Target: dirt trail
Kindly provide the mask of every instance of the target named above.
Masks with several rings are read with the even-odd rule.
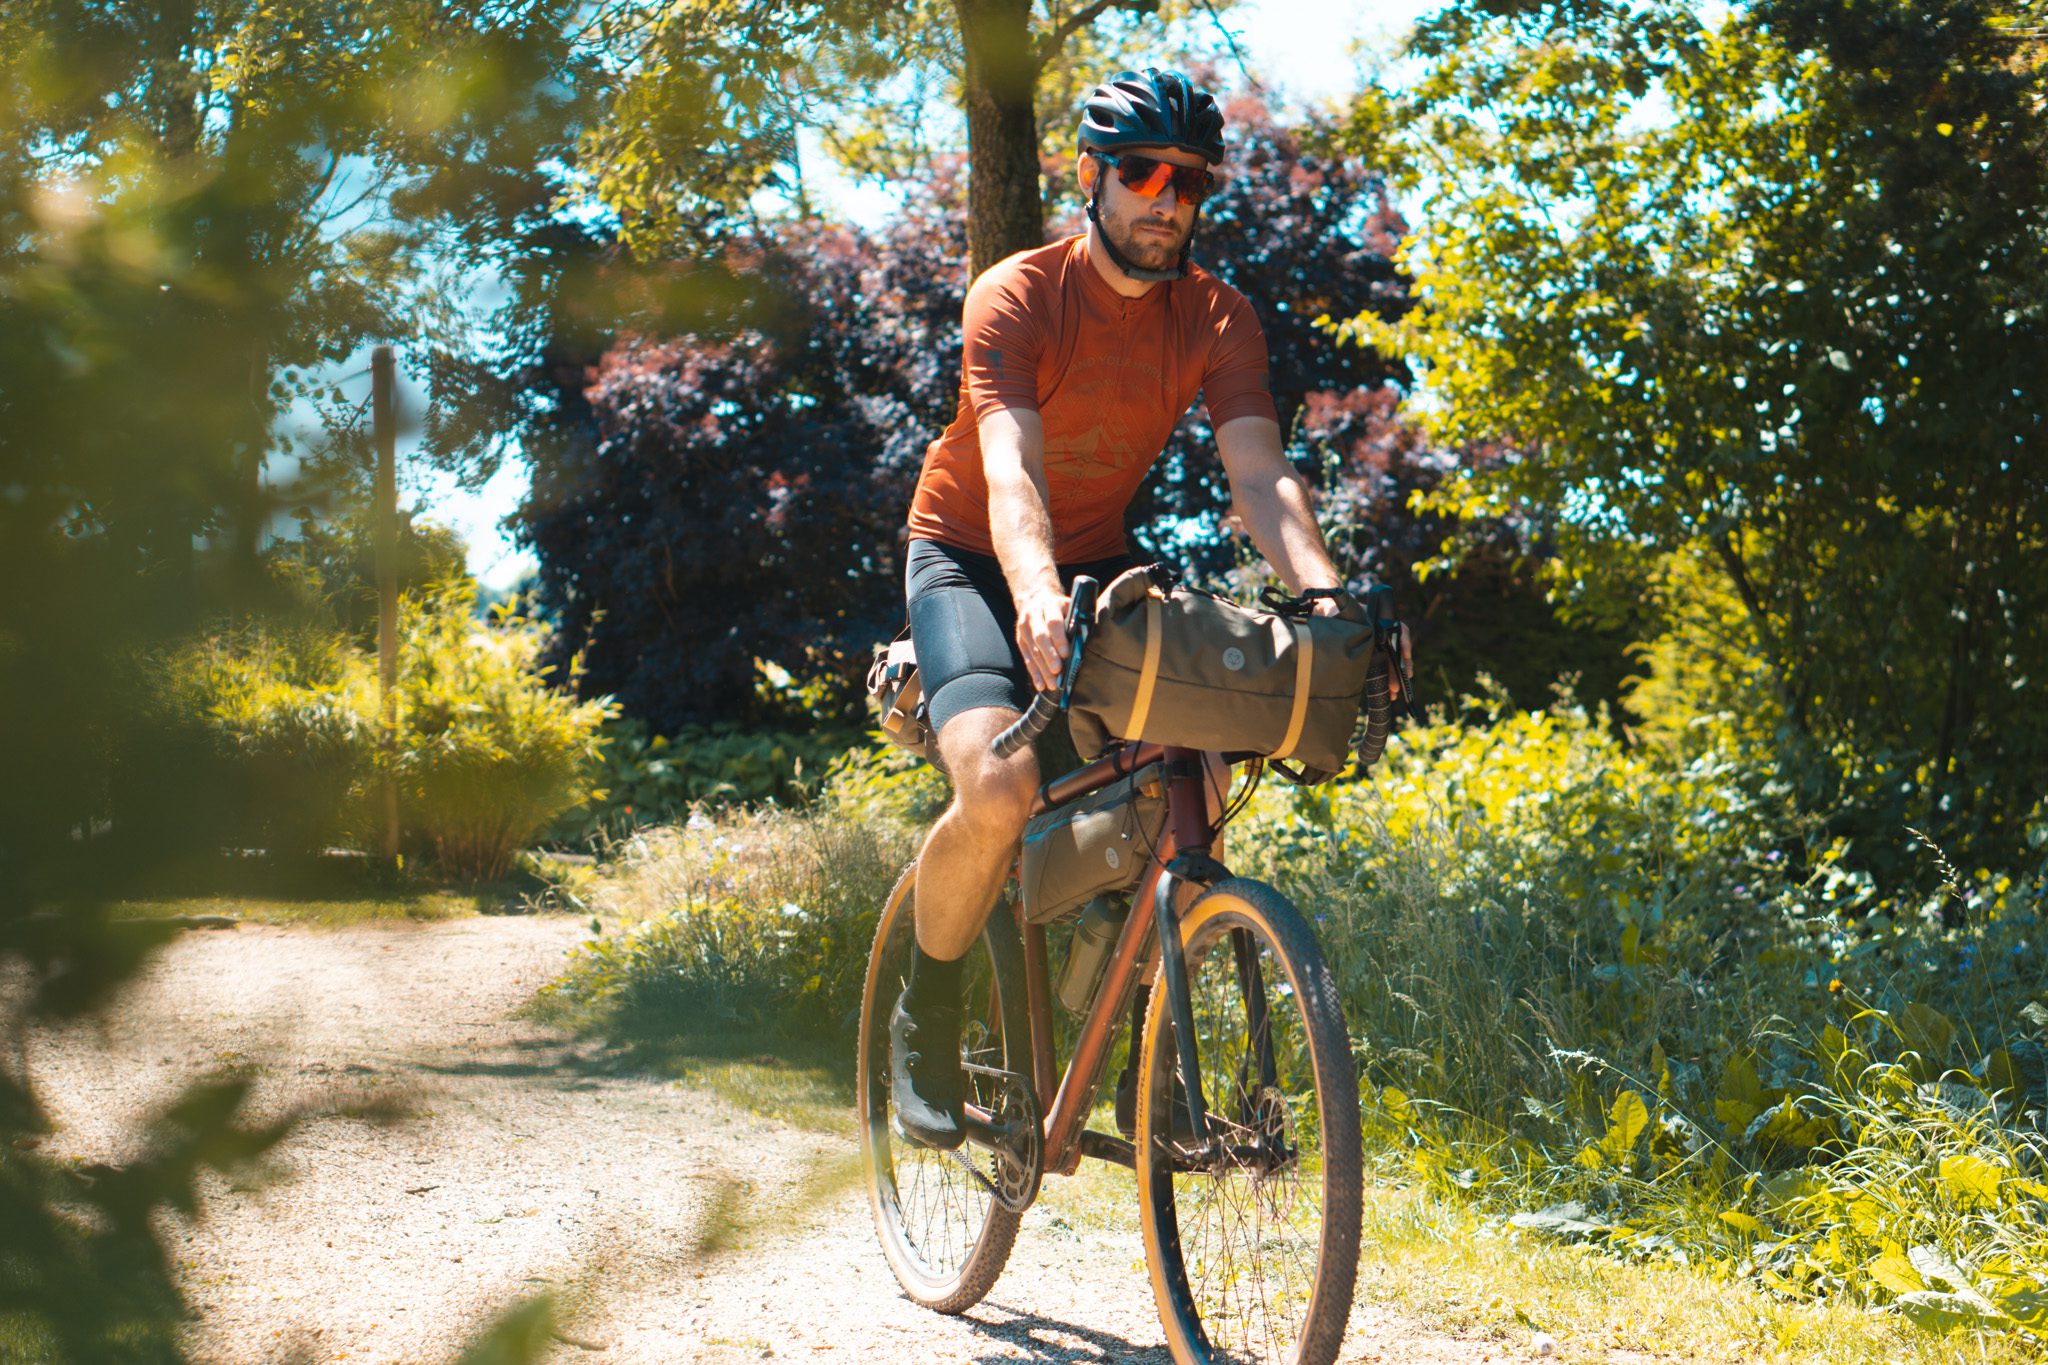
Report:
[[[863,1194],[848,1180],[847,1140],[759,1118],[710,1093],[618,1069],[602,1050],[514,1016],[585,932],[579,921],[543,916],[325,930],[254,927],[189,934],[170,947],[100,1028],[38,1035],[29,1053],[36,1082],[59,1127],[51,1150],[89,1160],[119,1160],[132,1123],[197,1075],[227,1067],[253,1073],[260,1110],[316,1109],[277,1152],[279,1180],[212,1186],[203,1220],[170,1225],[181,1273],[197,1314],[192,1343],[200,1361],[424,1362],[447,1359],[502,1306],[554,1287],[574,1309],[556,1357],[594,1362],[752,1361],[767,1358],[850,1362],[1167,1361],[1134,1234],[1076,1230],[1052,1194],[1030,1213],[1008,1269],[988,1301],[962,1318],[941,1318],[903,1299],[876,1247]],[[1498,1340],[1461,1340],[1361,1307],[1345,1360],[1473,1363],[1528,1354]],[[753,1207],[794,1209],[708,1251],[701,1244],[736,1202],[743,1228]],[[403,1121],[377,1122],[378,1104],[395,1100],[410,1109]],[[843,1177],[826,1198],[808,1197],[822,1173]]]

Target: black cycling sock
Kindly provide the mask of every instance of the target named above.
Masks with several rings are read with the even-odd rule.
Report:
[[[928,955],[920,945],[914,948],[913,962],[905,996],[913,1007],[920,1005],[933,1005],[943,1008],[956,1008],[960,1005],[964,959],[942,960]]]

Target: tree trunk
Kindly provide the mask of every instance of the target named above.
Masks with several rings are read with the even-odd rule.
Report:
[[[970,149],[969,228],[971,275],[976,276],[1003,257],[1044,244],[1034,97],[1040,69],[1031,36],[1031,0],[954,0],[965,56],[965,103]]]

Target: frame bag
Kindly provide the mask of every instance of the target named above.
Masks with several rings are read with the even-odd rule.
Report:
[[[1311,600],[1267,598],[1271,611],[1252,610],[1216,596],[1172,585],[1169,576],[1155,565],[1121,573],[1102,593],[1070,703],[1076,742],[1084,754],[1102,751],[1114,737],[1197,749],[1263,755],[1296,781],[1324,782],[1345,768],[1374,655],[1374,633],[1363,604],[1339,591],[1340,615],[1314,616]]]
[[[1046,924],[1078,909],[1097,895],[1123,890],[1136,883],[1164,832],[1168,810],[1162,765],[1153,763],[1110,785],[1036,817],[1026,825],[1021,846],[1019,875],[1024,919],[1033,924]]]

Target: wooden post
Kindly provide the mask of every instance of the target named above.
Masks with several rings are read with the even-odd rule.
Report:
[[[387,765],[395,758],[397,743],[397,576],[398,522],[396,471],[395,353],[389,345],[376,346],[372,358],[372,412],[376,465],[373,500],[379,605],[379,664],[382,749]],[[398,796],[395,776],[388,767],[383,785],[382,860],[386,870],[396,870],[399,854]]]

